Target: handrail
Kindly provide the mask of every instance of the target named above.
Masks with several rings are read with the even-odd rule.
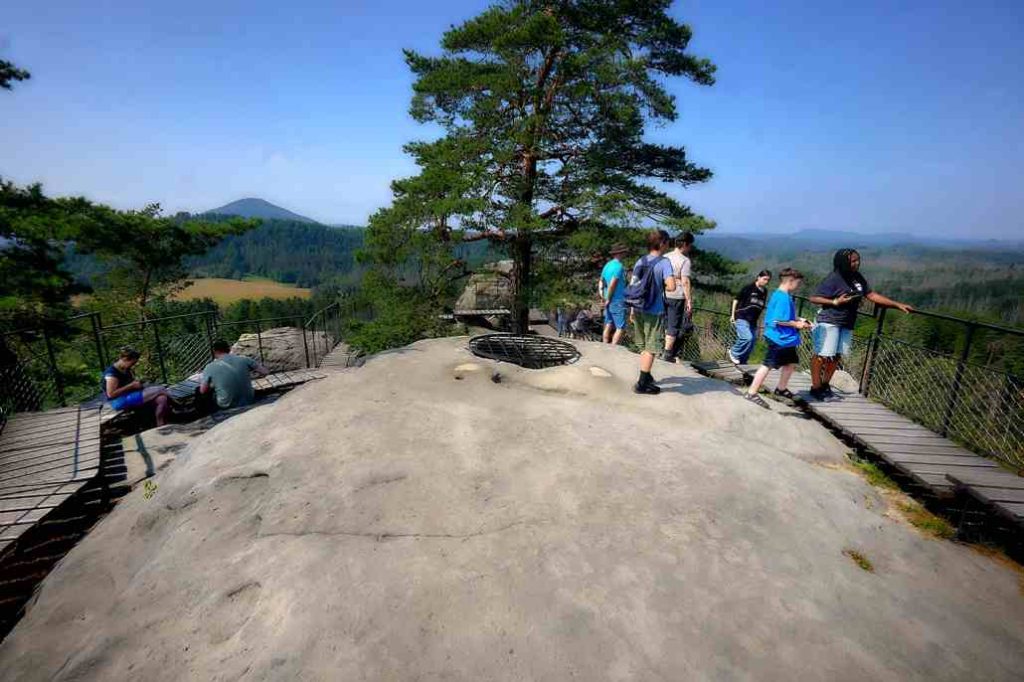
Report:
[[[190,317],[196,317],[209,316],[218,314],[218,310],[208,310],[153,318],[147,318],[130,322],[121,323],[103,326],[103,330],[120,329],[135,326],[144,325],[175,319],[180,319]]]

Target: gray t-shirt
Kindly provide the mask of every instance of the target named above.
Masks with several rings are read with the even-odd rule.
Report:
[[[675,291],[665,292],[665,297],[669,299],[678,300],[685,298],[685,292],[679,280],[680,277],[691,277],[691,261],[687,256],[676,250],[673,250],[665,255],[671,264],[674,277],[677,279]]]
[[[224,408],[243,406],[252,403],[254,399],[254,393],[249,372],[257,366],[255,360],[244,356],[227,354],[205,365],[202,375],[201,384],[211,383],[215,393],[216,401],[219,407]]]

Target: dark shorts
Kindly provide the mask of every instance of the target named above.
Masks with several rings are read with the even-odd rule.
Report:
[[[666,316],[666,335],[676,337],[681,336],[686,326],[686,303],[685,299],[673,299],[665,298]]]
[[[786,365],[795,364],[799,364],[799,358],[797,352],[797,347],[783,347],[778,345],[771,341],[766,339],[767,345],[767,351],[762,364],[772,369],[779,369]]]

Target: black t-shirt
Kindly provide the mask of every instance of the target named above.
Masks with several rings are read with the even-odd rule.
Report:
[[[131,383],[135,380],[133,374],[130,370],[124,371],[120,370],[116,365],[112,365],[104,371],[102,385],[102,389],[105,397],[110,397],[107,393],[106,378],[110,376],[117,378],[117,388],[121,388]]]
[[[737,302],[735,318],[747,321],[752,327],[756,326],[762,312],[766,305],[767,296],[767,292],[765,288],[760,288],[755,284],[751,283],[742,288],[736,297]]]
[[[871,290],[866,280],[859,272],[848,275],[849,282],[840,273],[833,271],[822,281],[814,295],[830,299],[834,299],[844,294],[855,294],[859,297],[839,307],[828,305],[823,307],[817,315],[817,321],[837,325],[841,327],[851,329],[855,327],[859,305],[863,299]]]

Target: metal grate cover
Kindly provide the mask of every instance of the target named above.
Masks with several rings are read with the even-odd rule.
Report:
[[[573,363],[580,358],[580,353],[572,344],[548,337],[539,336],[496,333],[478,336],[471,339],[469,343],[469,349],[476,356],[515,364],[530,369],[540,369]]]

